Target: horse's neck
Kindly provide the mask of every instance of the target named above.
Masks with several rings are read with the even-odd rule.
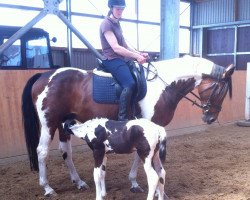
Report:
[[[164,125],[164,126],[168,125],[171,121],[173,117],[178,104],[183,97],[184,97],[195,88],[195,79],[191,78],[187,80],[180,80],[176,82],[174,82],[168,86],[166,87],[161,96],[162,100],[157,107],[159,108],[155,114],[155,118],[154,118],[160,125]],[[157,117],[157,115],[162,112],[164,112],[166,116],[164,117]]]
[[[157,78],[151,81],[147,81],[148,88],[148,92],[145,98],[139,103],[142,109],[142,113],[143,117],[147,118],[160,125],[165,126],[170,123],[174,115],[174,113],[180,100],[201,83],[203,73],[210,74],[213,67],[213,63],[209,61],[200,59],[194,60],[179,58],[180,59],[175,59],[157,62],[153,63],[157,72]],[[200,61],[202,65],[199,64],[199,60]]]

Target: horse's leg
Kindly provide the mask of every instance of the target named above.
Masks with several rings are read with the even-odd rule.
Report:
[[[47,171],[46,162],[49,152],[49,146],[53,137],[50,133],[53,133],[54,135],[54,132],[49,132],[49,127],[48,129],[47,125],[41,124],[41,134],[39,142],[37,149],[38,158],[39,168],[39,184],[44,188],[45,192],[44,196],[56,196],[56,193],[49,185],[47,177]]]
[[[145,191],[139,186],[139,185],[136,180],[137,175],[138,171],[138,168],[141,160],[136,151],[134,161],[131,168],[129,175],[129,180],[130,180],[132,185],[130,189],[131,192],[136,193],[141,193]]]
[[[155,194],[159,179],[158,175],[154,169],[152,165],[152,163],[153,151],[145,160],[144,167],[145,173],[146,171],[148,186],[148,193],[147,200],[153,200],[154,198],[154,194]]]
[[[62,156],[69,171],[71,180],[77,187],[79,189],[88,189],[89,187],[85,182],[81,180],[77,172],[72,159],[72,148],[70,139],[70,135],[65,135],[63,132],[62,127],[59,127],[59,140],[60,138],[59,149],[61,150],[62,154]]]
[[[153,160],[154,168],[158,175],[159,179],[157,190],[158,200],[167,200],[169,199],[165,193],[164,193],[165,177],[166,173],[163,166],[159,156],[159,151],[154,155]]]

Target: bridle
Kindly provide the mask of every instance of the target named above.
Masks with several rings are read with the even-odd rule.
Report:
[[[215,111],[212,113],[218,113],[220,112],[222,108],[221,106],[216,104],[211,104],[212,100],[216,94],[215,94],[220,83],[224,83],[223,87],[221,87],[220,92],[219,90],[218,94],[222,94],[220,100],[219,98],[219,103],[224,96],[224,94],[223,96],[225,90],[227,90],[228,86],[228,82],[223,79],[219,78],[220,77],[221,77],[221,73],[220,76],[207,75],[205,75],[212,79],[216,79],[216,82],[213,83],[208,87],[204,90],[200,92],[200,95],[206,91],[210,89],[212,89],[212,91],[208,99],[205,103],[200,103],[200,104],[195,100],[193,100],[185,95],[179,92],[178,92],[181,96],[189,101],[194,105],[202,109],[202,110],[204,114],[208,114],[211,108],[213,108]],[[146,79],[147,81],[151,81],[155,79],[157,77],[167,86],[169,86],[169,84],[165,81],[158,75],[157,70],[151,62],[148,62],[148,66],[147,67],[143,67],[145,68],[147,73],[146,75]],[[193,92],[191,90],[190,94],[191,94],[201,102],[202,102],[201,98]],[[153,77],[149,79],[148,77],[150,72],[154,74],[154,76]],[[154,68],[154,71],[150,69],[150,66]]]
[[[222,80],[217,80],[217,82],[212,83],[209,87],[204,90],[200,92],[200,95],[206,91],[210,89],[212,89],[212,91],[208,99],[205,103],[201,104],[204,114],[210,113],[209,112],[212,107],[215,111],[212,113],[219,113],[221,110],[221,105],[214,104],[210,103],[212,102],[212,100],[216,94],[214,93],[217,91],[217,87],[218,89],[220,83],[224,83],[223,87],[222,87],[218,93],[219,94],[221,94],[221,96],[225,96],[224,95],[224,90],[227,89],[228,85],[226,81]],[[220,102],[222,98],[222,97],[218,100]]]

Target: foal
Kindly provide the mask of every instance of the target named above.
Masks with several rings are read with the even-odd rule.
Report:
[[[94,179],[96,187],[96,200],[102,200],[106,194],[105,179],[105,175],[107,156],[106,158],[106,153],[128,154],[136,150],[141,159],[144,163],[144,169],[147,175],[148,189],[148,193],[147,200],[152,200],[156,191],[159,199],[157,200],[164,200],[165,171],[162,165],[162,161],[164,161],[166,156],[166,132],[164,128],[146,119],[137,119],[129,121],[119,121],[109,120],[105,118],[95,118],[97,119],[90,120],[82,124],[76,124],[76,121],[72,120],[66,120],[63,126],[66,134],[73,134],[81,139],[85,139],[90,148],[92,149],[95,162],[94,175]]]

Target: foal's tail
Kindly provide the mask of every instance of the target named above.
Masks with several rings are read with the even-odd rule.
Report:
[[[32,170],[39,171],[38,162],[38,158],[36,149],[38,145],[39,141],[39,132],[40,128],[39,119],[32,100],[32,95],[31,93],[33,84],[38,80],[42,73],[38,73],[31,77],[26,84],[23,91],[22,98],[22,109],[23,123],[27,149],[30,162],[31,171]]]
[[[160,134],[160,140],[159,153],[160,159],[162,163],[164,163],[166,159],[166,143],[167,141],[166,132],[164,128],[162,128]]]

